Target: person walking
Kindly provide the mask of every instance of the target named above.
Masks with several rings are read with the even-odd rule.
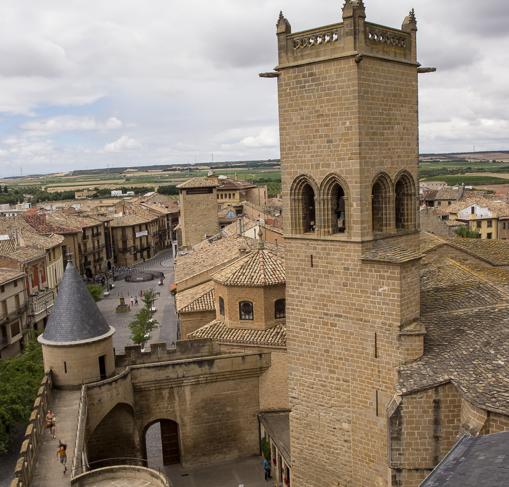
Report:
[[[270,462],[266,459],[268,458],[264,458],[263,461],[264,477],[265,481],[267,481],[271,479],[271,467]]]
[[[53,412],[50,408],[47,412],[45,420],[46,422],[46,427],[51,435],[54,440],[56,436],[56,417]]]
[[[134,300],[133,296],[130,296],[130,304],[132,308],[134,304]]]
[[[138,297],[136,294],[134,298],[135,302],[134,300],[135,305],[138,305]]]
[[[57,457],[60,462],[64,467],[64,469],[63,473],[65,474],[67,471],[67,452],[66,454],[67,445],[59,441],[59,446],[57,452]]]

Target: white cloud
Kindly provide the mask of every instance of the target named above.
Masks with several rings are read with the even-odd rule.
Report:
[[[278,144],[278,133],[275,127],[267,127],[260,130],[257,135],[244,137],[240,142],[240,144],[246,147],[252,148],[271,147],[276,147]]]
[[[122,121],[115,117],[111,117],[103,121],[99,121],[92,117],[61,116],[28,122],[21,125],[22,129],[37,135],[63,132],[70,131],[111,130],[121,128],[123,125]]]
[[[124,135],[117,140],[107,144],[104,147],[104,151],[112,153],[121,152],[140,149],[142,144],[135,139]]]
[[[0,145],[3,155],[0,176],[12,173],[9,164],[36,172],[103,166],[118,157],[118,164],[190,162],[209,161],[213,152],[216,160],[278,158],[277,113],[277,81],[259,79],[257,73],[270,70],[278,62],[275,23],[282,8],[295,32],[341,21],[340,2],[316,0],[312,3],[292,0],[217,0],[213,2],[202,0],[151,0],[149,10],[143,0],[69,2],[65,0],[3,0],[0,21],[0,139],[12,136],[35,144],[37,138],[49,142],[53,152],[42,167],[31,151],[11,153],[7,144]],[[366,1],[367,21],[398,27],[410,8],[415,5],[418,22],[418,60],[425,66],[437,66],[438,73],[420,76],[421,150],[427,152],[471,146],[473,136],[477,147],[496,144],[508,148],[500,133],[509,119],[506,108],[509,91],[509,59],[507,22],[509,18],[508,3],[502,0],[391,0],[389,10],[386,0]],[[476,127],[475,119],[493,121]]]

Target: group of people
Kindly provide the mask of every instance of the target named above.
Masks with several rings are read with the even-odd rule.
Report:
[[[56,439],[56,416],[50,408],[47,412],[45,420],[46,424],[46,428],[53,439]],[[57,458],[64,468],[63,473],[65,474],[67,471],[67,445],[60,440],[56,454]]]

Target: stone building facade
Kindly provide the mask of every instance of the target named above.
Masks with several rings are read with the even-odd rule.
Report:
[[[182,237],[182,246],[188,248],[200,242],[207,237],[215,235],[219,232],[217,191],[218,182],[216,178],[212,176],[205,178],[193,178],[177,186],[180,196],[180,225]]]
[[[278,82],[287,284],[287,316],[292,482],[294,486],[389,486],[391,472],[387,463],[388,431],[385,410],[396,390],[398,366],[422,352],[422,334],[419,327],[419,261],[417,225],[418,120],[417,101],[416,21],[412,13],[405,19],[401,30],[367,23],[363,1],[345,1],[342,23],[293,34],[289,23],[281,14],[277,26],[279,61],[277,72]]]
[[[21,352],[23,348],[23,340],[27,331],[26,327],[27,323],[27,298],[25,284],[24,273],[17,270],[0,267],[0,359],[14,356]]]

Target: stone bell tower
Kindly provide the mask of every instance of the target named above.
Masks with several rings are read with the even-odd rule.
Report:
[[[421,356],[424,332],[419,323],[420,293],[417,206],[418,162],[418,120],[416,38],[416,21],[413,11],[405,19],[400,30],[367,22],[363,0],[346,0],[342,12],[342,22],[294,34],[282,13],[277,23],[279,63],[273,76],[278,78],[281,151],[286,244],[287,310],[292,487],[390,486],[391,472],[388,456],[388,413],[397,401],[398,366]]]

